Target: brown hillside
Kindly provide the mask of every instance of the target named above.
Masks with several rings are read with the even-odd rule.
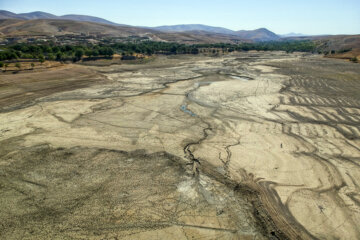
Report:
[[[8,37],[25,36],[36,36],[40,35],[51,36],[58,36],[68,34],[88,34],[105,35],[117,37],[139,36],[141,37],[145,36],[152,40],[159,41],[171,41],[183,43],[211,43],[222,42],[231,43],[243,41],[241,37],[222,34],[199,31],[178,33],[167,33],[145,28],[122,26],[118,26],[88,22],[84,22],[68,20],[48,19],[27,20],[11,19],[7,19],[3,20],[0,20],[0,34]]]

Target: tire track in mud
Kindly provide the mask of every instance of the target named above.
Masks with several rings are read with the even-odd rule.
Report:
[[[192,166],[192,171],[194,176],[198,176],[200,172],[199,169],[201,163],[199,159],[195,157],[191,149],[192,146],[199,145],[208,138],[209,134],[208,132],[212,132],[213,128],[211,127],[210,123],[206,122],[202,117],[198,117],[195,113],[193,117],[197,117],[207,126],[203,130],[203,136],[197,141],[192,142],[185,145],[184,150],[185,158],[191,162],[187,163]],[[186,100],[193,102],[201,106],[209,107],[214,108],[214,110],[211,115],[212,116],[217,111],[218,107],[206,106],[208,105],[194,100],[189,96],[195,92],[202,86],[210,84],[217,81],[212,81],[210,82],[206,81],[204,82],[199,82],[195,84],[195,88],[192,89],[185,94]],[[229,176],[229,169],[228,169],[231,157],[231,151],[228,149],[231,147],[240,144],[239,140],[238,142],[232,145],[225,146],[226,152],[227,152],[227,156],[226,160],[222,160],[220,155],[219,158],[224,164],[225,176],[227,179]],[[235,74],[227,73],[222,74],[220,70],[216,70],[215,74],[223,76],[239,76]],[[200,77],[204,78],[210,75],[215,75],[210,73],[205,73],[199,70],[194,72],[203,75]],[[254,78],[248,77],[246,79],[252,79]],[[188,106],[184,104],[183,106]]]
[[[279,101],[281,105],[298,106],[303,106],[312,112],[312,118],[305,116],[294,111],[284,110],[279,110],[277,105],[270,110],[274,113],[285,113],[292,117],[295,121],[291,122],[283,120],[277,121],[263,118],[264,122],[269,121],[283,125],[282,133],[290,137],[294,138],[303,143],[307,146],[311,146],[310,152],[299,152],[296,154],[305,155],[313,159],[317,159],[328,175],[332,179],[329,179],[331,185],[308,190],[315,191],[318,193],[333,191],[338,191],[346,185],[337,167],[330,162],[320,154],[317,146],[307,141],[306,138],[320,137],[316,125],[323,126],[327,126],[333,129],[350,141],[359,138],[359,114],[347,111],[344,107],[349,107],[358,109],[356,101],[347,98],[335,99],[317,95],[314,89],[304,96],[300,96],[298,92],[294,87],[307,87],[305,91],[311,88],[322,88],[328,89],[332,92],[346,92],[339,86],[332,86],[325,80],[315,84],[308,84],[312,79],[308,79],[304,78],[299,81],[293,81],[294,78],[289,81],[281,88],[280,93]],[[262,202],[277,226],[284,231],[289,238],[294,239],[315,239],[317,238],[301,225],[291,213],[287,204],[283,204],[277,192],[274,187],[278,185],[277,183],[266,181],[259,182],[250,176],[247,183],[252,189],[256,189],[259,193]],[[307,134],[304,137],[300,132],[296,133],[292,130],[291,123],[296,123],[301,124],[306,123],[315,125],[312,129],[306,129]],[[228,155],[226,160],[222,159],[220,152],[219,154],[219,160],[226,166],[231,155],[229,148],[231,146],[227,146],[226,151]],[[331,112],[318,110],[318,107],[335,108],[336,114]],[[205,131],[204,136],[199,142],[190,143],[190,146],[202,143],[208,135]],[[190,159],[195,159],[188,146],[183,150],[188,152]],[[338,198],[337,201],[340,205],[346,204]],[[290,103],[285,103],[286,99],[290,99]],[[339,126],[339,124],[346,125],[345,127]],[[340,117],[339,115],[345,115]]]
[[[242,188],[250,187],[250,189],[255,190],[257,195],[259,196],[258,201],[253,201],[254,211],[254,215],[258,220],[264,232],[266,232],[271,239],[316,239],[308,231],[299,224],[286,207],[278,208],[278,206],[282,206],[280,198],[275,190],[266,186],[275,183],[265,182],[259,183],[247,175],[245,178],[250,181],[240,184],[230,179],[230,173],[229,166],[232,155],[230,148],[240,144],[240,137],[237,142],[225,146],[225,150],[227,154],[225,161],[219,152],[219,159],[223,164],[225,172],[223,178],[230,185],[235,185],[234,191],[238,191]],[[192,166],[192,172],[194,177],[198,178],[201,173],[212,177],[213,171],[212,169],[210,174],[207,166],[202,167],[202,173],[199,169],[201,163],[200,159],[195,157],[191,148],[194,146],[199,145],[207,139],[213,130],[210,124],[199,117],[203,123],[207,124],[208,127],[203,129],[203,136],[198,140],[187,144],[184,148],[185,157],[191,162],[187,164]],[[197,84],[195,88],[185,94],[187,98],[201,86],[201,84]],[[223,106],[211,107],[215,110],[209,115],[214,117],[214,113]],[[255,97],[258,88],[260,83],[259,82],[255,91]],[[202,106],[207,105],[196,102],[195,103]],[[205,160],[203,164],[208,164]],[[266,85],[270,85],[268,81]]]
[[[302,132],[295,133],[291,128],[291,123],[286,130],[283,127],[283,134],[293,137],[313,147],[313,150],[308,152],[298,152],[297,154],[307,156],[321,164],[325,172],[327,172],[329,182],[327,186],[320,186],[316,188],[302,188],[296,191],[310,190],[319,194],[324,193],[331,192],[337,196],[332,199],[340,206],[345,206],[346,204],[343,199],[338,196],[338,192],[347,185],[337,167],[325,157],[320,153],[317,145],[309,142],[305,138],[320,138],[324,136],[319,134],[317,126],[326,126],[343,136],[347,143],[360,138],[359,130],[358,111],[358,100],[347,97],[346,85],[344,89],[338,83],[333,86],[333,81],[322,80],[317,82],[312,78],[300,77],[296,74],[287,82],[281,90],[279,99],[280,105],[284,106],[286,110],[276,109],[280,106],[273,107],[270,111],[285,113],[300,124],[310,124],[313,129],[307,129],[306,135]],[[277,195],[276,190],[270,191],[270,184],[263,185],[268,192],[265,196],[272,196],[269,202],[283,209],[284,215],[288,218],[290,222],[295,219],[292,215],[289,210],[288,202],[292,195],[290,195],[285,205],[281,203],[280,199],[275,200]],[[332,152],[333,157],[356,164],[356,162],[347,157],[342,156],[343,152],[339,147],[340,155],[336,155]],[[298,109],[292,110],[286,109],[286,106],[297,106],[306,109],[311,115],[305,114]],[[349,218],[345,220],[351,222],[353,226],[357,225]],[[360,206],[357,201],[353,201],[356,205]],[[336,93],[336,97],[332,96],[332,93]],[[323,127],[323,134],[327,134]],[[316,236],[309,235],[312,239]],[[335,109],[331,112],[327,109]],[[344,96],[339,95],[339,91]],[[354,147],[352,143],[348,145]],[[300,97],[299,92],[303,93]],[[350,106],[351,111],[347,110]],[[351,179],[353,178],[347,173]],[[285,121],[284,122],[289,124],[289,122]],[[346,194],[351,196],[351,193]],[[355,85],[359,83],[354,82]]]
[[[350,117],[340,118],[329,113],[318,110],[319,107],[339,107],[338,113],[348,113],[343,107],[354,107],[354,102],[344,99],[336,100],[323,96],[309,95],[301,96],[297,88],[306,88],[308,80],[305,77],[300,80],[293,80],[300,75],[296,75],[292,79],[288,81],[280,91],[281,96],[279,99],[281,105],[298,106],[303,106],[313,113],[311,118],[302,115],[297,112],[286,110],[279,110],[276,105],[271,111],[275,113],[286,113],[294,119],[294,123],[305,123],[321,125],[325,125],[336,129],[350,140],[352,139],[351,134],[356,134],[356,130],[350,128],[349,133],[337,124],[350,124],[356,128],[357,124],[356,120]],[[266,181],[260,181],[252,178],[250,174],[245,174],[247,180],[246,185],[257,192],[262,202],[255,207],[255,212],[264,212],[266,220],[261,220],[264,227],[273,224],[277,230],[270,232],[274,237],[281,236],[280,239],[290,238],[291,239],[315,239],[295,218],[291,213],[287,205],[283,204],[275,188],[277,183]],[[186,159],[188,159],[193,174],[197,179],[201,173],[208,175],[206,163],[194,155],[194,147],[203,143],[216,130],[209,122],[200,117],[196,116],[207,126],[203,128],[202,135],[199,139],[186,144],[183,149]],[[300,154],[306,154],[313,158],[319,158],[317,147],[305,140],[307,136],[303,136],[294,132],[289,122],[283,121],[275,121],[271,120],[275,123],[282,124],[282,133],[303,142],[307,146],[312,146],[309,153],[297,153]],[[169,88],[170,84],[180,81],[193,80],[207,76],[206,71],[195,71],[202,76],[163,83],[163,88],[152,90],[143,94],[163,94],[164,90]],[[227,156],[224,160],[219,154],[219,158],[223,164],[225,171],[224,178],[229,180],[229,165],[231,158],[231,153],[230,148],[237,144],[224,146]],[[196,87],[185,94],[185,98],[193,102],[189,98],[192,92],[196,91],[202,84],[198,84]],[[322,81],[317,84],[312,84],[310,88],[318,88],[327,84],[326,81]],[[331,92],[339,91],[339,87],[329,87]],[[322,164],[326,169],[329,163],[325,160]],[[204,107],[212,107],[196,102],[194,102]],[[255,91],[256,97],[260,81]],[[335,187],[327,189],[321,191],[330,191]],[[341,188],[342,184],[334,189],[337,190]],[[217,111],[216,106],[211,116]],[[319,189],[314,189],[311,191],[319,191]],[[264,118],[265,122],[270,120]],[[358,115],[354,114],[355,119]],[[220,74],[219,71],[215,73]]]
[[[281,120],[276,120],[264,118],[258,118],[258,124],[263,124],[269,122],[281,125],[281,132],[303,144],[307,150],[302,152],[297,149],[296,154],[305,155],[317,160],[333,179],[329,181],[334,185],[327,188],[321,186],[317,189],[305,189],[319,193],[329,191],[338,191],[345,185],[341,175],[332,162],[322,156],[319,152],[318,146],[305,139],[310,138],[322,137],[317,131],[317,126],[327,126],[344,136],[349,145],[355,145],[350,142],[360,137],[359,128],[360,108],[355,106],[360,102],[346,97],[342,97],[331,99],[331,96],[316,95],[312,89],[309,94],[303,94],[299,89],[320,88],[324,85],[328,85],[326,81],[308,84],[311,79],[302,78],[295,81],[297,75],[290,80],[286,82],[280,91],[279,106],[300,106],[306,108],[312,113],[311,118],[296,111],[282,110],[276,105],[269,111],[275,113],[284,113],[291,117],[292,121],[281,119],[281,114],[276,114]],[[231,148],[240,144],[240,138],[234,143],[224,146],[226,157],[219,154],[219,159],[223,164],[225,174],[218,173],[205,159],[201,159],[194,154],[196,147],[201,145],[217,132],[217,125],[213,124],[211,117],[221,119],[222,115],[216,111],[221,108],[231,108],[225,106],[211,107],[193,102],[209,109],[214,109],[208,117],[192,116],[199,119],[196,125],[202,128],[202,134],[194,134],[193,139],[184,146],[183,153],[188,161],[187,165],[191,167],[193,177],[198,180],[200,173],[225,183],[232,188],[243,197],[249,198],[254,207],[254,214],[266,234],[274,239],[317,239],[306,230],[295,218],[290,211],[287,203],[283,204],[276,190],[278,183],[253,178],[255,176],[242,170],[241,174],[246,181],[240,183],[230,179],[230,171],[229,167],[232,156]],[[199,75],[191,78],[177,79],[164,83],[160,83],[161,87],[147,90],[130,96],[121,97],[127,104],[163,115],[174,121],[187,122],[182,119],[176,118],[169,114],[129,103],[124,99],[143,95],[172,94],[163,92],[172,84],[182,81],[191,81],[215,74],[204,71],[195,71]],[[198,83],[197,87],[184,94],[175,94],[179,96],[184,96],[186,101],[194,102],[188,97],[202,85]],[[336,158],[356,164],[359,160],[341,155]],[[309,124],[313,127],[305,127],[305,134],[298,129],[303,122]],[[320,107],[336,108],[336,114],[320,109]],[[237,117],[236,120],[256,121],[243,115]],[[331,93],[341,90],[339,86],[330,87],[323,90],[330,89]],[[350,192],[348,197],[355,200],[357,196]],[[346,106],[356,110],[352,111],[345,109]],[[258,92],[259,82],[255,92],[255,97]],[[230,229],[219,229],[224,232]],[[226,109],[230,111],[236,111],[236,109]],[[239,115],[245,112],[237,111]],[[220,75],[232,75],[228,73]],[[112,127],[122,127],[116,125]],[[358,204],[360,202],[352,200]],[[100,124],[109,124],[105,122]],[[340,117],[337,115],[345,115]],[[94,121],[97,119],[89,119]]]
[[[254,179],[254,175],[252,173],[248,173],[243,169],[240,170],[243,179],[245,180],[245,184],[258,192],[262,203],[275,225],[279,228],[279,232],[285,234],[281,239],[285,238],[294,239],[316,239],[316,237],[306,230],[296,219],[292,214],[287,206],[282,203],[281,199],[276,190],[275,187],[279,185],[278,183],[270,181],[264,181],[262,178]],[[281,128],[282,133],[294,138],[301,142],[305,141],[303,137],[295,134],[291,132],[291,128],[282,120],[278,121],[265,118],[261,119],[266,122],[268,121],[272,122],[276,124],[281,124]],[[287,91],[290,87],[285,85],[280,89],[279,93]],[[280,105],[276,105],[269,111],[276,113],[276,112],[282,112],[275,109]],[[255,97],[259,86],[260,81],[256,88],[255,93]],[[282,99],[279,96],[279,102],[281,103]],[[270,85],[267,79],[267,87]],[[316,149],[311,150],[316,152]],[[276,116],[280,116],[276,114]]]

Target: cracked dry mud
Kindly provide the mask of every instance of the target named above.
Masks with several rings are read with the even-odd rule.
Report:
[[[0,232],[0,238],[5,239],[360,239],[360,68],[355,64],[310,55],[273,53],[241,53],[215,58],[200,56],[179,56],[159,57],[152,62],[140,65],[117,65],[98,67],[74,66],[56,73],[65,79],[53,85],[48,72],[0,76]],[[31,80],[42,75],[44,82],[38,81],[31,90]],[[28,81],[26,88],[18,82]],[[16,88],[18,94],[8,94]]]

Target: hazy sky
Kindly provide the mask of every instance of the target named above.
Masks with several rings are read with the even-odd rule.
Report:
[[[181,24],[191,24],[196,23],[229,28],[235,30],[246,29],[254,29],[264,27],[279,34],[292,32],[308,34],[360,34],[360,0],[235,0],[0,0],[0,9],[19,13],[35,11],[45,11],[56,15],[73,14],[79,14],[97,16],[118,23],[140,26],[151,26]]]

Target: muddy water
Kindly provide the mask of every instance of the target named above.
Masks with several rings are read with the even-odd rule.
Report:
[[[196,114],[192,112],[192,111],[187,108],[187,104],[184,104],[180,106],[181,111],[182,111],[188,114],[193,117],[196,117]]]

